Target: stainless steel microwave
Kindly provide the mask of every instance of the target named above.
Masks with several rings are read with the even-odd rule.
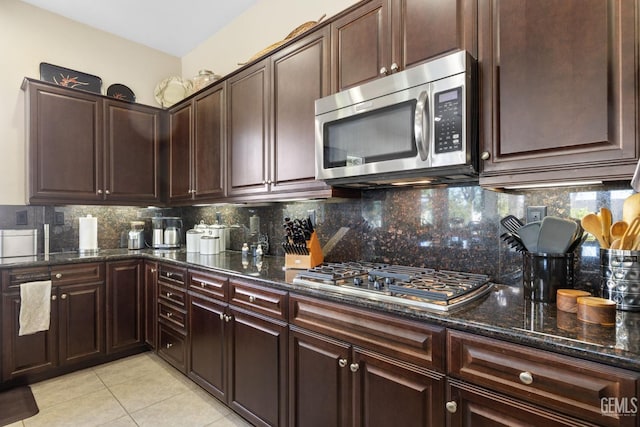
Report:
[[[316,179],[324,180],[333,185],[364,187],[380,185],[467,182],[477,180],[477,137],[476,62],[467,51],[456,51],[423,64],[320,99],[315,102]]]

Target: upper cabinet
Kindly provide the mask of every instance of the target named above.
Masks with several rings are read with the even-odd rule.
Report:
[[[110,99],[90,93],[26,79],[24,87],[27,94],[28,199],[30,203],[46,204],[51,203],[89,203],[94,204],[125,203],[133,205],[148,204],[159,200],[159,157],[161,125],[161,110],[150,107]]]
[[[498,187],[522,184],[599,179],[628,179],[633,173],[638,156],[636,147],[637,107],[637,57],[636,2],[625,0],[552,0],[538,1],[516,0],[480,0],[478,5],[479,25],[478,57],[480,72],[480,135],[483,172],[480,179],[481,185]]]
[[[475,56],[476,13],[475,0],[372,0],[331,23],[333,91],[338,91],[361,84],[420,63],[430,58],[455,49],[466,49]]]
[[[225,161],[226,109],[225,90],[226,84],[223,82],[210,87],[187,102],[170,111],[169,166],[169,202],[202,201],[212,201],[225,196]]]

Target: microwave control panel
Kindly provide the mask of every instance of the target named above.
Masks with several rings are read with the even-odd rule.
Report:
[[[463,111],[462,86],[456,88],[439,92],[434,95],[434,151],[436,154],[463,151],[463,144],[462,137]]]

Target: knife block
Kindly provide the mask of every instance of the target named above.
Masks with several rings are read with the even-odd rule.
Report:
[[[322,250],[315,230],[312,234],[310,239],[306,243],[309,255],[290,254],[290,253],[285,254],[285,269],[306,269],[313,268],[321,264],[324,259]]]

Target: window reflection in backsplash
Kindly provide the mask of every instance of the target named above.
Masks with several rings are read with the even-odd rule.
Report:
[[[68,206],[0,206],[0,228],[38,228],[41,232],[43,223],[51,223],[51,248],[52,252],[78,249],[78,217],[90,214],[98,217],[100,249],[122,247],[122,233],[128,229],[130,221],[159,214],[183,217],[185,232],[201,221],[212,225],[218,216],[231,230],[231,250],[238,250],[249,237],[250,217],[259,217],[260,233],[269,237],[269,255],[283,255],[281,244],[284,238],[283,218],[305,218],[311,211],[315,213],[319,240],[325,247],[325,260],[330,261],[362,260],[457,270],[488,274],[496,281],[511,284],[520,284],[522,256],[507,246],[499,237],[503,230],[498,221],[509,213],[524,219],[527,206],[548,206],[548,215],[579,219],[605,205],[612,210],[614,220],[622,218],[622,201],[632,193],[626,183],[617,186],[545,189],[514,193],[490,191],[477,186],[421,189],[380,189],[363,191],[361,198],[273,203],[253,206],[222,204],[207,206],[166,209],[146,209],[130,207]],[[596,240],[590,237],[580,249],[576,267],[577,282],[586,287],[599,286],[599,249]],[[23,218],[26,209],[28,224],[16,226],[17,215]],[[64,219],[58,224],[54,221]]]

